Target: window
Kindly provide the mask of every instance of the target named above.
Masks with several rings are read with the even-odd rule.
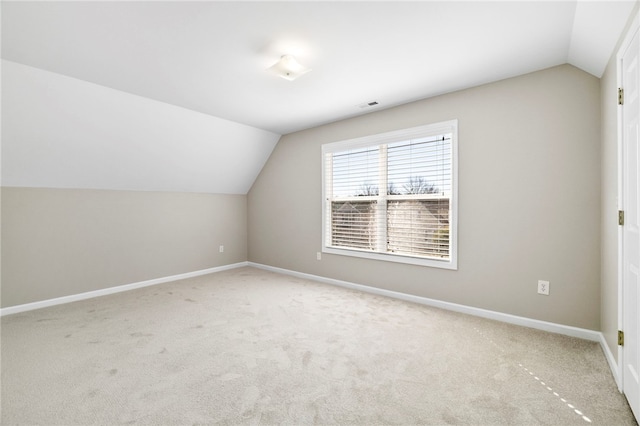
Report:
[[[453,269],[457,268],[456,236],[457,210],[457,119],[446,122],[323,145],[323,252]]]

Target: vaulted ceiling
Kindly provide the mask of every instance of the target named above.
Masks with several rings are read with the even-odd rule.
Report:
[[[493,1],[285,1],[106,2],[84,1],[2,1],[2,185],[227,193],[247,193],[281,135],[393,106],[568,63],[600,78],[637,1],[560,0],[540,1],[509,0]],[[294,56],[312,71],[295,81],[286,81],[266,71],[285,53]]]
[[[372,111],[359,106],[376,100],[380,109],[561,64],[569,63],[600,78],[635,1],[473,1],[346,2],[336,1],[243,2],[2,2],[2,58],[281,134]],[[285,54],[292,54],[314,71],[291,83],[264,71]]]

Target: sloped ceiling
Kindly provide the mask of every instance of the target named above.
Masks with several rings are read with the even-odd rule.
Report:
[[[118,156],[127,156],[128,170],[105,186],[127,181],[136,168],[147,172],[149,178],[133,189],[151,187],[150,183],[166,181],[158,170],[193,170],[195,176],[174,186],[194,189],[203,187],[208,191],[235,192],[248,190],[249,182],[238,188],[191,184],[201,179],[216,179],[201,162],[208,157],[212,167],[230,173],[228,181],[249,181],[258,173],[279,135],[373,111],[566,63],[600,77],[636,1],[513,1],[311,2],[2,2],[2,58],[17,68],[24,65],[48,72],[46,79],[60,81],[54,74],[73,78],[79,93],[91,92],[88,83],[165,105],[152,107],[144,113],[174,107],[173,131],[163,133],[168,150],[156,152],[157,134],[146,128],[135,144],[119,148]],[[24,170],[30,153],[63,150],[72,158],[80,145],[55,142],[44,149],[42,138],[13,129],[14,134],[3,138],[3,184],[15,183],[5,169]],[[291,83],[265,71],[283,54],[292,54],[314,71]],[[195,133],[215,142],[202,157],[204,142],[195,142],[194,127],[178,136],[186,112],[208,116],[220,124]],[[222,142],[229,140],[253,140],[241,154],[251,156],[254,144],[268,150],[228,171],[223,165],[237,145]],[[21,96],[16,92],[8,105],[3,94],[3,116]],[[19,154],[15,144],[25,144],[25,138],[35,145]],[[110,171],[92,179],[109,182]],[[83,173],[60,180],[75,183]],[[360,107],[373,100],[379,103],[373,108]],[[150,164],[153,158],[165,166],[160,168]],[[41,176],[57,174],[42,168]],[[252,167],[240,177],[239,170]],[[96,163],[92,170],[106,168]],[[121,142],[105,139],[102,144]],[[161,188],[173,189],[165,184],[156,185]],[[41,103],[33,93],[32,102]]]
[[[2,182],[3,186],[128,190],[243,194],[247,193],[277,142],[279,135],[259,129],[91,83],[8,61],[3,61],[2,68]]]

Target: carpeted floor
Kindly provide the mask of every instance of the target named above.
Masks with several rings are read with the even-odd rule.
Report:
[[[497,322],[249,268],[242,268],[1,318],[1,420],[3,425],[145,424],[164,425],[223,424],[326,424],[359,425],[393,424],[468,425],[636,425],[624,398],[617,390],[600,346],[596,343]]]

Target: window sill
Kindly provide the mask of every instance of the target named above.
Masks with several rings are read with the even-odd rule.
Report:
[[[457,270],[457,262],[455,258],[454,259],[442,260],[434,258],[422,258],[403,255],[399,255],[388,253],[366,252],[358,250],[353,250],[346,248],[323,247],[322,252],[330,254],[355,257],[390,262],[407,264],[451,270]]]

